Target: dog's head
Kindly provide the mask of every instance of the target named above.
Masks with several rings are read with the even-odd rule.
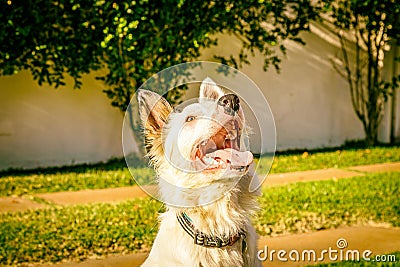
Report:
[[[245,120],[239,97],[234,94],[227,94],[210,79],[206,78],[200,86],[199,101],[174,110],[163,97],[151,91],[143,90],[138,91],[138,99],[140,116],[144,127],[145,143],[148,155],[160,176],[164,179],[168,179],[168,183],[186,188],[190,188],[225,182],[235,177],[239,178],[246,174],[253,159],[252,153],[245,149],[243,138],[245,134]]]

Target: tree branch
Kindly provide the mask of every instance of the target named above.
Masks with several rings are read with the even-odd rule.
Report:
[[[346,74],[348,74],[346,76],[350,89],[351,100],[353,105],[353,107],[358,117],[362,120],[362,114],[360,111],[360,107],[359,107],[354,94],[355,90],[353,82],[352,73],[348,56],[344,40],[342,35],[340,31],[336,33],[338,37],[341,45],[341,50],[343,58],[344,65]]]

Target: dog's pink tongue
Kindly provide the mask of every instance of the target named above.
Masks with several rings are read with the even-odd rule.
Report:
[[[223,161],[227,162],[228,160],[230,161],[232,166],[247,166],[251,164],[253,160],[253,156],[251,152],[247,151],[239,151],[234,149],[229,148],[222,150],[222,149],[214,151],[213,153],[208,154],[209,156],[214,157],[218,157],[222,159]]]

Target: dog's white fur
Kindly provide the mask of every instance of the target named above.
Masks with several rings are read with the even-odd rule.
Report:
[[[247,171],[221,168],[211,171],[200,171],[193,163],[193,149],[199,142],[216,134],[220,131],[222,125],[229,123],[232,117],[220,112],[217,101],[225,92],[208,78],[201,84],[199,103],[195,103],[186,107],[180,112],[174,112],[166,100],[157,94],[146,90],[141,90],[138,95],[139,109],[144,128],[148,155],[159,177],[159,187],[161,198],[167,205],[167,211],[160,216],[160,228],[149,256],[142,266],[201,266],[205,267],[214,266],[262,266],[257,257],[257,235],[251,223],[251,218],[258,209],[257,199],[258,191],[249,192],[250,181],[255,178]],[[177,220],[176,215],[184,211],[191,219],[196,229],[204,233],[218,237],[236,234],[244,229],[246,235],[245,242],[247,246],[247,250],[242,250],[242,240],[238,240],[233,245],[220,248],[207,248],[194,244],[193,240],[183,229]],[[243,135],[245,125],[243,112],[241,108],[234,117],[237,122]],[[188,119],[191,115],[194,119]]]

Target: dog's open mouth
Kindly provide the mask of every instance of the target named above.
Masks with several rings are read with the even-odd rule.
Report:
[[[199,160],[203,169],[212,171],[213,170],[226,169],[228,168],[240,171],[246,171],[253,160],[253,154],[249,151],[240,151],[240,130],[237,121],[233,120],[225,125],[214,135],[207,139],[201,141],[196,147],[194,151],[194,158]]]

